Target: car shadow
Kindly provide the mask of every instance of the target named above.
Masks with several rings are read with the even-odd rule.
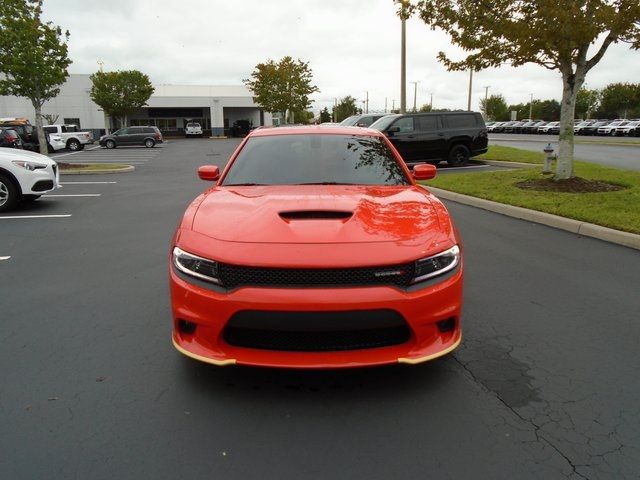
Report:
[[[457,367],[451,358],[445,357],[423,364],[410,366],[402,365],[352,369],[314,370],[300,370],[235,366],[231,367],[217,367],[187,358],[180,358],[181,367],[179,373],[184,380],[183,386],[201,395],[205,393],[212,396],[219,396],[222,390],[233,391],[235,397],[240,396],[255,398],[258,394],[262,400],[275,401],[292,397],[299,398],[347,401],[354,401],[374,397],[378,399],[387,397],[391,398],[417,391],[440,390]]]

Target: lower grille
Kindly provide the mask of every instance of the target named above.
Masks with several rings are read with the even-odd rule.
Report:
[[[37,182],[36,182],[32,188],[32,191],[36,191],[37,192],[50,190],[54,188],[54,184],[53,181],[49,180],[41,180]]]
[[[371,310],[369,311],[323,312],[285,312],[247,311],[239,312],[232,317],[223,331],[223,338],[229,345],[257,349],[286,351],[313,352],[339,351],[378,348],[406,343],[411,337],[410,329],[400,314],[391,310]]]

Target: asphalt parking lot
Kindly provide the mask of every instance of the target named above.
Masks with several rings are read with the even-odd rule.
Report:
[[[0,479],[266,479],[368,479],[417,478],[488,479],[637,479],[640,471],[639,295],[640,257],[637,251],[453,203],[447,204],[464,238],[466,269],[462,346],[451,356],[423,365],[347,371],[308,372],[239,368],[217,368],[185,359],[172,348],[166,262],[174,229],[188,203],[208,185],[197,178],[196,168],[205,163],[224,166],[237,140],[174,140],[152,151],[153,158],[138,157],[135,172],[111,175],[63,176],[64,188],[0,218],[0,302],[2,323],[0,357]],[[85,151],[84,156],[107,153],[120,163],[126,149]]]

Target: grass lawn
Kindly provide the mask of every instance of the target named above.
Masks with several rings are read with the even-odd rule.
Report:
[[[575,162],[575,175],[586,179],[603,181],[627,187],[623,190],[612,192],[586,193],[566,193],[524,190],[514,185],[521,181],[542,178],[540,168],[525,168],[514,170],[479,173],[458,173],[439,176],[432,180],[423,182],[426,186],[432,186],[476,197],[553,214],[633,233],[640,234],[640,172],[610,168],[584,162]],[[501,147],[491,146],[486,159],[505,160],[510,153],[509,160],[527,163],[538,163],[534,156],[539,154],[509,147]]]
[[[540,152],[525,150],[512,147],[495,145],[490,145],[487,153],[473,158],[475,159],[484,160],[491,160],[539,164],[544,164],[544,154]]]

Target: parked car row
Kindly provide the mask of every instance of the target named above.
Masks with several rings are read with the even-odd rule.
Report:
[[[580,120],[574,120],[574,135],[581,135],[622,136],[640,136],[640,119],[624,120],[625,119],[609,120]],[[544,134],[559,134],[560,128],[560,121],[549,122],[538,120],[527,120],[520,121],[498,122],[487,122],[487,132],[494,133]]]
[[[65,149],[72,151],[77,151],[83,149],[85,145],[94,143],[92,132],[82,132],[77,125],[45,125],[43,128],[47,144],[47,150],[50,153]],[[39,139],[34,126],[30,124],[29,120],[25,118],[12,118],[0,118],[0,129],[8,133],[3,133],[4,140],[0,140],[0,146],[29,150],[39,152]]]

